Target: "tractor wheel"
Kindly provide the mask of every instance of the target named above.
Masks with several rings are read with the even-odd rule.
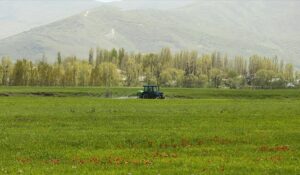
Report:
[[[156,99],[165,99],[165,97],[163,96],[160,96],[156,97]]]
[[[148,95],[146,94],[144,94],[143,97],[143,99],[148,99]]]

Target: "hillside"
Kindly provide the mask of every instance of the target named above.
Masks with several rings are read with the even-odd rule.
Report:
[[[126,2],[117,2],[91,10],[51,24],[36,28],[26,32],[4,39],[0,41],[0,56],[11,55],[14,59],[24,57],[35,59],[40,59],[45,53],[49,60],[53,60],[57,52],[61,51],[64,56],[71,55],[76,55],[80,57],[87,57],[88,50],[92,47],[110,48],[115,47],[123,47],[131,51],[140,51],[147,52],[160,50],[163,47],[170,47],[175,50],[186,49],[193,49],[203,52],[219,51],[232,55],[241,55],[248,56],[256,53],[268,56],[273,56],[277,55],[287,61],[300,65],[300,60],[296,59],[300,57],[300,52],[297,48],[300,44],[300,25],[297,21],[300,17],[300,13],[298,9],[300,2],[294,1],[265,1],[261,0],[257,1],[241,2],[236,0],[228,1],[213,1],[201,0],[185,6],[179,6],[175,8],[141,8],[149,5],[141,3],[135,8],[126,8]]]
[[[91,8],[94,8],[101,5],[101,1],[87,0],[66,0],[62,1],[44,0],[21,0],[23,1],[15,0],[2,0],[0,3],[0,21],[1,25],[0,30],[0,39],[1,39],[17,34],[21,32],[30,30],[30,29],[51,23],[74,15]]]

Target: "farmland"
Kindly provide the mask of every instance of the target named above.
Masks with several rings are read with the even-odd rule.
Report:
[[[133,96],[139,88],[113,88],[109,90],[109,98],[105,98],[107,90],[103,88],[50,88],[0,87],[0,174],[146,174],[179,174],[300,174],[300,95],[299,90],[231,90],[205,89],[163,89],[168,98],[164,100],[151,100],[121,99],[117,97]]]

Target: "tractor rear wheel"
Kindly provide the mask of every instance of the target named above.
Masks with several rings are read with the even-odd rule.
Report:
[[[157,96],[156,99],[165,99],[165,97],[160,95],[161,96]]]

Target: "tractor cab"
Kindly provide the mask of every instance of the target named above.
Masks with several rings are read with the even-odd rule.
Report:
[[[161,92],[160,91],[158,86],[152,85],[145,85],[144,88],[144,90],[139,91],[137,95],[138,95],[139,98],[144,99],[164,99],[165,97],[163,93]]]

